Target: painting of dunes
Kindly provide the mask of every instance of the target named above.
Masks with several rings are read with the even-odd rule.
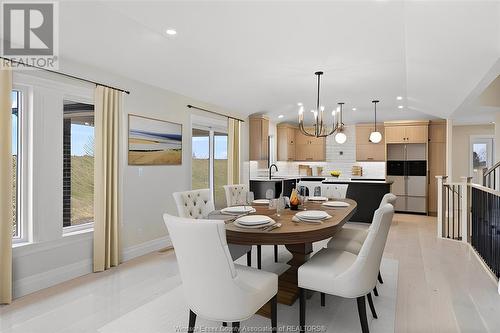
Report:
[[[128,165],[178,165],[182,164],[182,125],[166,121],[158,120],[135,115],[129,115],[128,161]]]

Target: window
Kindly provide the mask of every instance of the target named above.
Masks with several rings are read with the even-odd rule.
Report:
[[[214,190],[215,206],[219,208],[224,207],[226,202],[224,188],[223,190],[223,185],[227,185],[228,173],[228,158],[227,154],[228,142],[226,133],[222,133],[214,132]]]
[[[192,189],[203,189],[210,188],[210,177],[209,168],[210,162],[210,132],[206,130],[197,129],[193,129],[192,134]]]
[[[88,104],[64,100],[63,137],[63,227],[87,227],[94,221],[94,105]]]
[[[224,207],[226,202],[224,190],[222,186],[227,184],[227,172],[228,168],[227,155],[227,144],[228,146],[227,133],[220,131],[215,131],[211,129],[205,129],[193,128],[192,135],[192,189],[200,189],[207,188],[211,189],[214,202],[216,208],[220,208]]]
[[[20,119],[21,107],[21,91],[14,90],[11,95],[12,101],[12,112],[11,116],[12,122],[12,149],[13,171],[13,189],[12,193],[13,215],[13,237],[18,239],[22,238],[22,233],[20,219],[20,187],[20,163],[21,159],[19,158],[20,154],[21,123]]]

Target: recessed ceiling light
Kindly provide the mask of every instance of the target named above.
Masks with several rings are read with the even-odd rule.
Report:
[[[399,109],[403,109],[403,105],[399,105],[398,107]]]
[[[167,29],[166,32],[166,34],[171,35],[176,35],[177,33],[178,32],[174,29]]]
[[[300,102],[297,103],[298,106],[302,106],[303,104]]]
[[[404,98],[401,96],[397,96],[396,98],[397,100],[401,100]]]
[[[278,118],[283,118],[285,116],[283,115],[279,115]]]
[[[358,109],[354,107],[353,106],[352,111],[356,111]]]

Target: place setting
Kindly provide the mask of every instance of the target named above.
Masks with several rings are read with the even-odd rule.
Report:
[[[264,215],[247,215],[237,218],[233,223],[234,225],[241,228],[252,229],[259,229],[262,231],[270,231],[280,227],[281,225],[280,223],[276,223],[276,221],[269,217]]]
[[[300,222],[316,224],[320,224],[329,219],[333,217],[325,211],[317,210],[305,210],[297,213],[296,213],[292,219],[293,222]]]

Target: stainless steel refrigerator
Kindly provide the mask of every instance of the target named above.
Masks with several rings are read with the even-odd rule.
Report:
[[[427,144],[387,144],[387,179],[393,181],[392,187],[392,191],[397,197],[395,210],[401,212],[427,213],[427,186],[428,182],[427,159]]]

